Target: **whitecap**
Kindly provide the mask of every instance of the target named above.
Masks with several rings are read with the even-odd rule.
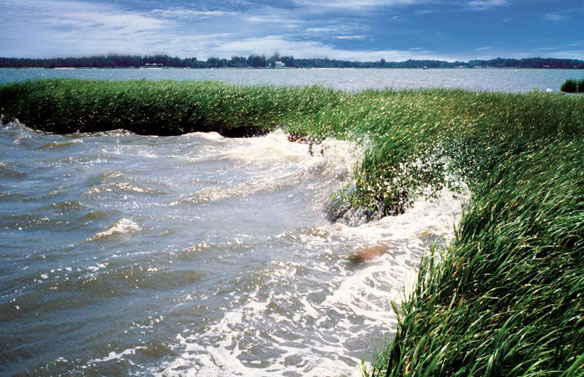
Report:
[[[122,218],[113,225],[109,227],[104,231],[99,233],[92,237],[87,240],[90,241],[107,238],[113,236],[128,234],[142,230],[142,228],[135,222],[130,219]]]

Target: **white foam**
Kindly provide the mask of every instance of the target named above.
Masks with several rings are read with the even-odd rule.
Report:
[[[207,202],[215,202],[224,200],[229,198],[236,197],[240,198],[261,192],[268,191],[274,191],[280,188],[284,185],[290,185],[294,183],[288,180],[278,179],[277,180],[273,177],[269,178],[260,178],[253,182],[246,182],[235,184],[231,186],[224,185],[220,186],[213,186],[205,187],[195,194],[184,200],[171,203],[174,204],[180,204],[186,202],[194,203]]]
[[[332,280],[317,283],[316,290],[306,292],[305,284],[299,282],[298,270],[307,269],[330,274],[331,261],[307,261],[305,266],[288,261],[274,261],[270,270],[264,273],[271,280],[252,293],[237,299],[247,304],[231,308],[204,332],[189,336],[177,335],[174,347],[179,356],[166,362],[152,373],[158,376],[280,376],[285,372],[292,372],[305,376],[340,375],[360,376],[361,352],[373,352],[378,344],[370,343],[371,338],[395,328],[397,320],[391,306],[391,300],[399,303],[415,281],[417,264],[433,239],[442,239],[445,243],[452,238],[454,226],[461,216],[463,204],[469,195],[457,195],[445,189],[435,199],[418,199],[405,215],[386,218],[357,227],[350,227],[340,224],[327,225],[296,238],[299,244],[311,252],[329,255],[336,265]],[[374,244],[386,244],[389,249],[386,253],[353,268],[342,255],[335,263],[335,249],[356,248]],[[251,346],[273,357],[259,360],[250,359]],[[294,312],[280,312],[273,307],[289,308],[288,302],[294,302]],[[313,294],[325,294],[324,300],[313,298]],[[269,293],[264,292],[270,287],[275,287]],[[354,345],[364,341],[362,346]]]
[[[236,160],[249,164],[258,164],[273,161],[286,161],[297,160],[295,161],[306,160],[310,156],[308,144],[294,143],[289,141],[285,133],[281,129],[261,137],[236,140],[233,147],[227,152],[227,157]]]
[[[174,201],[170,205],[180,205],[186,203],[217,202],[235,197],[240,198],[262,192],[278,191],[304,183],[308,183],[315,202],[319,203],[329,198],[331,191],[338,189],[341,183],[350,180],[356,163],[362,158],[363,149],[353,142],[333,140],[326,140],[318,146],[311,147],[307,144],[291,142],[283,131],[279,130],[261,137],[242,139],[229,139],[229,149],[223,146],[217,150],[209,150],[201,156],[201,151],[197,150],[197,159],[208,158],[209,153],[214,154],[214,159],[226,159],[234,162],[233,169],[246,169],[246,174],[252,175],[244,181],[227,182],[222,180],[220,185],[205,187],[183,199]],[[186,156],[182,159],[192,160],[192,156]]]
[[[123,218],[118,220],[115,224],[107,228],[105,231],[101,232],[90,238],[87,240],[90,241],[106,238],[112,236],[127,234],[135,232],[142,230],[142,228],[135,222],[129,219]]]
[[[233,147],[226,152],[226,157],[248,164],[265,164],[277,162],[279,166],[282,162],[318,165],[326,163],[327,167],[339,168],[347,172],[352,172],[356,162],[362,158],[364,149],[354,142],[337,140],[330,138],[317,145],[289,141],[288,136],[280,129],[264,136],[237,140]]]
[[[188,139],[194,137],[209,141],[224,142],[228,139],[216,132],[192,132],[194,133],[185,134],[180,136],[180,138],[184,139]]]
[[[122,359],[125,356],[131,355],[135,355],[137,350],[146,349],[148,348],[144,346],[138,346],[136,347],[127,349],[117,353],[113,351],[111,352],[106,356],[102,358],[99,358],[91,360],[88,364],[100,363],[118,359]]]

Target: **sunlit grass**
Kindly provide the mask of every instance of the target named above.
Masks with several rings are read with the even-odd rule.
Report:
[[[62,133],[123,128],[142,134],[172,135],[196,131],[216,131],[228,135],[256,134],[279,128],[317,142],[326,137],[356,140],[367,145],[367,152],[356,174],[356,187],[350,198],[353,205],[367,207],[374,213],[388,215],[404,212],[413,197],[464,181],[468,184],[473,196],[457,229],[455,240],[437,263],[432,258],[423,259],[416,291],[398,308],[399,324],[395,339],[374,364],[373,376],[523,376],[576,375],[584,373],[584,177],[584,97],[535,92],[526,94],[478,93],[456,90],[366,91],[352,94],[316,87],[295,88],[243,87],[211,82],[127,82],[48,80],[0,86],[0,107],[4,122],[16,119],[37,129]]]
[[[371,376],[576,376],[584,373],[584,206],[584,142],[579,138],[568,140],[552,140],[538,142],[538,147],[509,156],[503,163],[497,164],[483,182],[475,186],[472,203],[466,211],[457,231],[455,240],[436,266],[427,258],[423,261],[415,293],[402,305],[397,333],[387,352],[380,356]]]

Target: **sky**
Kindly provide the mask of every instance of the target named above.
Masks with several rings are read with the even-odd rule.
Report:
[[[270,56],[275,53],[302,58],[323,58],[368,61],[400,61],[411,59],[468,60],[472,59],[546,57],[584,59],[584,0],[292,0],[278,1],[256,0],[162,0],[0,0],[0,12],[3,16],[0,37],[0,56],[40,58],[113,54],[148,55],[157,54],[196,58],[245,56],[256,54]]]

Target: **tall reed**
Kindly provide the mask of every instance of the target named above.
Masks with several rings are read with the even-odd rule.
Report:
[[[561,86],[560,89],[562,92],[573,93],[584,93],[584,79],[580,80],[568,79],[570,80],[566,80]]]

